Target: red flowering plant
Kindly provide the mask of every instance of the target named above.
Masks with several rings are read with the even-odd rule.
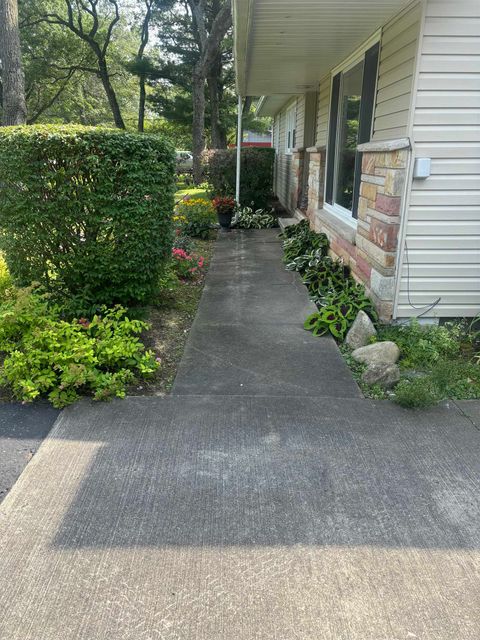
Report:
[[[225,196],[216,196],[212,201],[213,206],[218,214],[226,214],[233,213],[235,209],[236,205],[234,198]]]
[[[203,256],[198,256],[194,254],[188,254],[185,250],[178,248],[172,248],[172,259],[173,269],[179,279],[193,279],[199,275],[200,275],[205,263]]]

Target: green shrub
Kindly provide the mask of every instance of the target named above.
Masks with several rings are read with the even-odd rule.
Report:
[[[0,256],[0,301],[4,300],[7,292],[12,286],[12,279],[5,260],[1,254]]]
[[[343,283],[316,300],[319,311],[312,314],[305,320],[304,327],[315,335],[322,335],[329,333],[338,340],[343,341],[347,332],[352,325],[359,311],[362,310],[374,320],[378,319],[375,310],[362,285],[355,283],[352,278],[346,278]]]
[[[273,170],[275,154],[275,150],[271,148],[245,147],[241,149],[241,169],[240,206],[253,206],[253,208],[266,208],[273,194]],[[228,196],[235,196],[236,172],[236,149],[228,149],[226,150],[209,150],[204,155],[204,171],[215,195]]]
[[[28,288],[17,290],[12,298],[0,307],[0,350],[6,354],[3,365],[1,381],[10,385],[15,396],[20,400],[28,402],[45,395],[55,407],[62,407],[73,402],[83,393],[92,393],[96,401],[113,396],[124,397],[126,385],[134,380],[136,375],[149,375],[157,369],[158,365],[152,352],[146,350],[137,335],[147,328],[147,324],[138,320],[130,320],[126,315],[126,310],[120,306],[104,310],[90,321],[84,318],[67,322],[60,317],[59,309],[48,305],[47,299]]]
[[[235,227],[243,229],[259,229],[274,228],[278,227],[278,220],[273,214],[273,209],[269,212],[263,209],[258,209],[254,211],[251,207],[243,207],[237,211],[234,221]]]
[[[401,364],[403,368],[419,368],[424,370],[430,367],[441,358],[454,358],[459,355],[460,347],[461,329],[459,325],[422,325],[415,319],[408,324],[387,326],[381,329],[378,338],[380,340],[393,340],[398,346],[401,353]]]
[[[162,138],[93,127],[40,125],[24,127],[9,127],[0,129],[0,245],[4,252],[9,269],[16,283],[22,287],[38,281],[60,299],[69,300],[74,311],[87,313],[100,305],[144,303],[155,293],[163,264],[170,255],[173,233],[172,216],[175,166],[173,149]]]
[[[214,207],[211,201],[204,198],[197,198],[186,198],[177,204],[175,210],[174,221],[178,226],[184,235],[205,239],[209,237],[210,231],[215,225],[217,218]]]
[[[441,399],[438,390],[429,377],[422,377],[411,380],[403,379],[397,385],[395,389],[395,402],[401,406],[408,408],[424,408],[435,404]]]

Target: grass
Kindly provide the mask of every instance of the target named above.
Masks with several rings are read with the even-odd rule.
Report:
[[[204,285],[206,269],[200,279],[192,281],[181,282],[178,287],[163,293],[156,303],[147,310],[147,319],[151,324],[151,328],[143,337],[144,344],[155,351],[161,359],[161,365],[153,377],[143,380],[129,389],[129,395],[165,395],[171,390],[183,352],[187,338],[198,308]],[[204,256],[208,267],[213,252],[214,239],[213,233],[210,240],[195,240],[196,252]]]
[[[184,197],[187,196],[210,199],[209,193],[204,187],[204,185],[199,186],[191,185],[187,185],[184,180],[179,180],[177,183],[177,190],[175,194],[175,202],[177,202]]]
[[[480,364],[475,357],[479,350],[479,335],[467,321],[452,323],[441,326],[430,325],[426,326],[413,321],[409,325],[380,327],[377,340],[391,340],[397,344],[401,354],[399,362],[401,379],[394,391],[386,391],[378,385],[366,385],[360,379],[366,367],[352,359],[350,349],[344,345],[340,347],[346,361],[365,396],[377,399],[391,397],[401,406],[417,409],[433,405],[444,399],[480,399]]]

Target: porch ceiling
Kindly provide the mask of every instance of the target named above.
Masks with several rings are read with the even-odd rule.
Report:
[[[320,79],[405,6],[410,5],[410,0],[233,0],[234,11],[236,78],[238,92],[242,95],[257,96],[261,95],[296,94],[315,89]]]

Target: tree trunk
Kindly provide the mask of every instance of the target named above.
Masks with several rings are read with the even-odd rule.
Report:
[[[2,122],[4,126],[25,124],[27,115],[25,96],[24,77],[22,65],[18,21],[18,11],[17,0],[0,0],[0,56],[2,63],[3,114]]]
[[[126,129],[121,113],[115,92],[110,82],[110,78],[105,60],[99,60],[98,62],[99,66],[99,76],[102,83],[113,115],[114,121],[116,127],[122,129]]]
[[[202,169],[201,158],[205,147],[204,136],[205,100],[205,77],[195,68],[193,75],[193,114],[192,131],[193,145],[192,149],[193,159],[193,175],[195,184],[200,184],[202,181]]]
[[[226,132],[222,125],[220,118],[219,103],[220,105],[220,89],[217,76],[210,76],[208,79],[208,84],[210,100],[211,128],[212,148],[217,149],[224,149],[227,145]]]
[[[139,79],[139,98],[138,121],[138,132],[144,132],[145,111],[146,95],[146,90],[145,75],[142,74]]]

